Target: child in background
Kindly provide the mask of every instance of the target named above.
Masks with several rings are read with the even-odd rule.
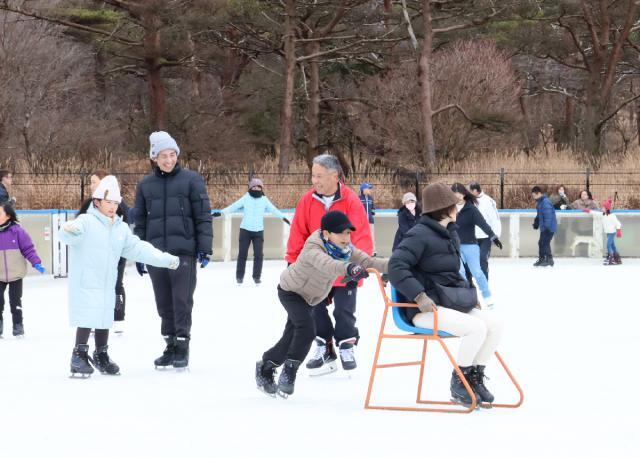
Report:
[[[123,257],[154,266],[175,269],[179,266],[179,258],[156,249],[150,244],[133,235],[129,227],[116,213],[121,200],[120,189],[115,177],[109,175],[102,179],[92,195],[93,201],[85,214],[79,215],[76,219],[65,223],[60,232],[60,240],[70,246],[69,293],[69,308],[70,324],[77,328],[75,345],[71,360],[71,375],[79,374],[83,377],[93,374],[94,370],[90,362],[104,375],[119,375],[119,366],[111,360],[107,352],[109,331],[113,324],[115,303],[115,288],[119,258]],[[88,341],[91,329],[95,329],[95,341],[96,347],[91,360],[88,355]]]
[[[0,255],[4,261],[0,263],[0,337],[2,337],[3,328],[4,293],[8,285],[13,327],[12,336],[20,337],[24,335],[23,317],[21,300],[22,296],[23,280],[27,273],[27,260],[39,273],[44,274],[45,270],[29,235],[18,223],[16,212],[9,202],[1,202],[0,207]]]
[[[374,256],[376,255],[375,248],[375,236],[374,227],[375,205],[373,195],[373,184],[365,182],[360,185],[360,195],[359,197],[367,215],[370,227],[371,235],[374,246]]]
[[[347,276],[349,281],[358,281],[368,276],[366,268],[373,268],[386,273],[388,261],[371,257],[351,244],[350,239],[351,232],[356,230],[345,214],[339,211],[330,211],[321,218],[321,229],[310,235],[295,263],[291,264],[281,275],[278,287],[278,296],[287,313],[288,317],[282,337],[271,349],[267,350],[256,364],[256,372],[255,376],[258,389],[271,396],[279,395],[285,398],[293,394],[296,375],[300,365],[307,355],[316,335],[312,307],[326,299],[336,278],[340,276]],[[274,376],[276,368],[285,364],[276,385]]]
[[[603,202],[603,212],[596,211],[587,209],[583,209],[583,212],[599,214],[603,216],[603,228],[607,238],[607,255],[602,263],[605,265],[618,265],[622,263],[615,244],[615,237],[619,238],[623,235],[621,230],[622,226],[616,215],[612,213],[613,202],[609,198]]]

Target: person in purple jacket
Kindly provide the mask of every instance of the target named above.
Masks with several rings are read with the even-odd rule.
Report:
[[[24,331],[22,311],[22,281],[27,272],[27,261],[43,275],[45,272],[30,236],[18,223],[17,215],[11,204],[3,201],[0,205],[0,338],[3,333],[3,325],[2,314],[4,310],[4,293],[8,285],[13,325],[13,336],[20,337],[24,335]]]

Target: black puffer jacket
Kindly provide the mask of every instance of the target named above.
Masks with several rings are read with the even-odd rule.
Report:
[[[416,205],[415,214],[416,215],[412,214],[404,205],[398,210],[398,228],[395,235],[392,247],[392,250],[395,250],[402,240],[404,236],[411,228],[415,226],[420,217],[421,209],[419,205]]]
[[[430,297],[438,303],[438,295],[434,287],[434,283],[452,287],[468,287],[467,283],[459,274],[460,265],[459,242],[456,230],[457,226],[452,223],[446,228],[431,218],[423,215],[415,226],[405,234],[404,238],[392,255],[389,261],[388,273],[391,283],[400,293],[411,301],[423,291]],[[420,311],[416,308],[408,308],[403,311],[409,321]]]
[[[147,241],[157,248],[175,255],[184,255],[195,256],[201,251],[208,254],[212,253],[213,230],[209,199],[203,177],[194,171],[182,169],[178,163],[172,172],[166,173],[157,168],[138,184],[134,211],[135,219],[135,234],[143,240]]]

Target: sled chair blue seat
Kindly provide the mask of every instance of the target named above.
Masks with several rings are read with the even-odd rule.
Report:
[[[368,269],[372,277],[376,277],[384,303],[383,315],[381,324],[365,402],[365,409],[432,412],[461,413],[469,413],[475,410],[477,403],[476,397],[446,344],[444,340],[457,337],[438,329],[438,314],[437,307],[434,308],[434,324],[432,329],[422,328],[417,327],[410,323],[403,312],[403,308],[416,308],[418,304],[397,302],[398,296],[392,287],[392,300],[388,295],[380,273],[374,269]],[[451,401],[423,399],[423,388],[428,344],[429,340],[437,342],[444,352],[463,383],[472,400],[472,404],[467,407],[459,405]],[[416,400],[416,406],[372,405],[371,400],[375,378],[378,369],[408,366],[420,366]],[[422,357],[419,361],[400,362],[380,364],[380,355],[383,339],[409,339],[422,341]],[[524,397],[522,389],[499,353],[495,352],[496,357],[504,369],[519,395],[519,399],[513,403],[496,403],[483,405],[483,407],[493,407],[516,408],[522,404]],[[394,324],[403,334],[386,332],[386,328],[389,309],[391,309]]]

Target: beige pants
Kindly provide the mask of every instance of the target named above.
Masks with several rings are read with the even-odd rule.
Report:
[[[502,321],[496,316],[495,311],[474,309],[467,314],[443,307],[438,307],[438,329],[461,338],[457,362],[459,366],[464,367],[475,365],[486,365],[496,349],[501,339],[503,331]],[[419,313],[413,318],[413,324],[418,327],[433,328],[433,312]]]

